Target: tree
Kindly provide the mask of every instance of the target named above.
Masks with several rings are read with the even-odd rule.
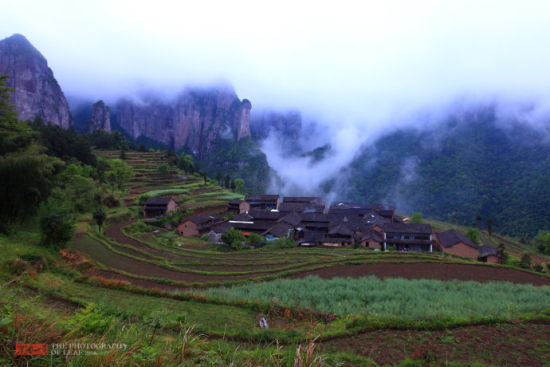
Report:
[[[231,190],[235,190],[236,187],[235,180],[231,180],[230,186]]]
[[[415,214],[414,212],[410,219],[410,223],[423,223],[423,214],[420,212],[416,212]]]
[[[508,260],[508,253],[505,252],[505,245],[504,243],[500,243],[498,247],[497,253],[497,257],[500,259],[501,259],[502,264],[506,264]]]
[[[189,154],[181,153],[176,163],[178,167],[179,168],[187,172],[194,172],[195,170],[195,164],[194,164],[192,155]]]
[[[109,166],[109,170],[105,174],[106,181],[110,184],[113,192],[115,187],[121,188],[124,183],[131,178],[134,177],[134,173],[132,167],[127,164],[121,159],[112,159],[107,161]]]
[[[226,188],[230,188],[230,179],[229,175],[226,175],[224,181],[224,187]]]
[[[550,254],[550,231],[543,231],[539,230],[537,234],[532,241],[532,244],[536,247],[539,252],[546,254]]]
[[[93,214],[93,218],[98,226],[99,233],[100,231],[101,233],[101,228],[103,224],[106,219],[106,215],[105,211],[101,208],[97,208],[94,212]]]
[[[65,210],[53,210],[44,214],[40,220],[41,236],[41,243],[44,245],[51,245],[59,247],[64,247],[71,238],[75,229],[75,221]]]
[[[138,149],[139,152],[146,152],[146,148],[144,144],[145,143],[141,143]]]
[[[201,170],[200,175],[203,177],[204,181],[205,186],[207,182],[207,172],[203,171],[202,172]]]
[[[244,194],[244,181],[242,178],[238,178],[234,180],[235,187],[235,191],[240,194]]]
[[[9,102],[9,96],[12,89],[6,87],[7,76],[0,76],[0,204],[0,230],[5,231],[7,223],[12,223],[19,219],[23,220],[27,216],[34,213],[38,207],[48,196],[54,185],[55,175],[60,171],[63,164],[60,160],[49,156],[44,153],[45,149],[38,143],[38,134],[31,129],[26,123],[17,120],[14,108]]]
[[[532,264],[532,260],[530,255],[527,253],[525,253],[522,257],[519,265],[521,268],[530,269],[531,269]]]
[[[163,175],[167,175],[169,172],[169,168],[167,164],[165,163],[161,163],[158,168],[158,172]]]
[[[246,240],[247,244],[254,247],[258,247],[262,244],[265,243],[265,238],[262,236],[256,233],[251,233]]]
[[[478,229],[474,228],[468,228],[467,232],[466,232],[465,236],[469,239],[475,244],[479,244],[480,234]]]
[[[492,236],[493,232],[493,222],[492,218],[488,218],[486,222],[487,222],[487,227],[489,235],[490,236]]]
[[[226,232],[222,235],[222,241],[227,244],[230,248],[235,249],[237,250],[242,248],[242,244],[246,239],[244,235],[239,231],[233,228]]]
[[[217,171],[216,174],[216,180],[220,186],[222,183],[222,176],[220,171]]]

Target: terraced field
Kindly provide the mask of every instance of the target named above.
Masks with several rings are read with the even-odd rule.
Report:
[[[550,317],[550,311],[541,306],[547,298],[550,276],[499,265],[490,265],[441,254],[384,252],[347,248],[304,248],[227,251],[198,238],[185,238],[164,227],[135,227],[140,211],[139,196],[173,195],[188,217],[223,211],[227,201],[240,196],[199,177],[175,171],[162,178],[153,171],[163,158],[159,153],[136,153],[127,153],[127,161],[139,174],[127,187],[126,207],[117,209],[128,213],[124,218],[112,220],[101,233],[83,224],[69,245],[70,249],[84,255],[93,265],[77,283],[41,275],[35,286],[56,296],[86,304],[91,302],[101,303],[104,313],[121,318],[137,319],[158,324],[167,332],[177,329],[180,323],[192,324],[208,338],[245,342],[233,345],[234,351],[262,341],[262,349],[302,341],[313,334],[325,354],[347,352],[345,365],[393,365],[408,357],[426,364],[413,365],[446,365],[449,358],[453,361],[544,366],[550,355],[547,323]],[[325,300],[325,308],[297,301],[300,296],[284,296],[280,289],[261,297],[248,292],[255,288],[275,286],[274,279],[289,282],[288,289],[301,281],[320,283],[341,277],[364,279],[369,276],[380,278],[424,279],[427,289],[437,286],[444,295],[446,284],[475,280],[481,289],[500,289],[491,282],[507,281],[518,285],[503,284],[503,288],[519,287],[528,299],[539,297],[543,301],[526,314],[518,307],[485,294],[486,299],[493,299],[506,313],[477,313],[476,298],[466,290],[462,301],[474,311],[466,316],[448,306],[443,318],[431,315],[432,307],[422,307],[422,295],[413,289],[415,281],[401,280],[405,296],[400,296],[389,313],[391,297],[382,295],[382,286],[376,284],[371,291],[381,311],[374,313],[353,311],[373,309],[375,304],[358,296],[356,308],[343,303],[353,301],[344,292],[352,286],[341,286],[342,294],[332,298],[330,289],[314,296]],[[401,315],[409,306],[427,311],[420,317]],[[264,316],[269,320],[271,330],[260,330],[258,320]],[[229,292],[243,292],[243,297],[226,295],[225,286]],[[104,155],[118,158],[118,152],[108,152]],[[279,365],[271,358],[267,365]],[[449,224],[435,223],[444,229]],[[431,280],[442,280],[443,286]],[[338,282],[353,283],[349,279]],[[271,349],[275,356],[279,349]],[[510,245],[513,251],[520,247]],[[504,240],[491,237],[492,241]]]

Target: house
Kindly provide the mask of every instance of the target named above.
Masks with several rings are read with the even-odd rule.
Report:
[[[294,227],[299,227],[300,224],[302,220],[301,216],[295,212],[284,215],[284,213],[280,213],[283,215],[276,221],[281,222],[283,222],[289,224]]]
[[[322,244],[323,246],[334,247],[339,247],[353,245],[353,235],[354,233],[345,222],[333,222],[329,224],[329,228],[328,233],[324,237]]]
[[[374,230],[369,230],[363,233],[359,233],[357,240],[362,247],[381,250],[383,246],[383,240],[382,235],[378,232]]]
[[[453,230],[449,230],[437,234],[437,242],[443,252],[459,256],[472,258],[477,260],[479,251],[479,247],[470,240],[460,233]]]
[[[279,207],[279,211],[287,213],[293,212],[300,213],[308,212],[311,213],[326,213],[326,201],[319,197],[284,197],[282,202]]]
[[[271,210],[277,210],[280,203],[280,199],[279,195],[247,195],[244,201],[246,204],[241,203],[240,212],[248,211],[252,209]]]
[[[277,222],[277,223],[262,233],[260,234],[265,237],[269,240],[280,238],[288,238],[293,228],[292,226],[287,223],[283,222]]]
[[[286,202],[285,202],[282,202],[279,207],[279,211],[283,213],[289,213],[293,212],[298,213],[324,213],[325,209],[324,205],[319,205],[311,203]]]
[[[484,245],[479,247],[479,260],[484,262],[491,263],[502,263],[502,260],[499,255],[499,251],[498,249],[488,245]]]
[[[283,203],[301,203],[318,205],[322,206],[326,206],[326,200],[323,199],[319,197],[284,197],[283,199]]]
[[[430,224],[416,224],[394,223],[387,223],[383,225],[383,247],[385,251],[389,246],[394,246],[396,250],[415,251],[433,251],[433,245],[432,230]]]
[[[147,199],[144,206],[144,218],[154,218],[166,215],[175,212],[177,208],[176,202],[170,197],[152,197]]]
[[[242,200],[236,199],[237,200],[232,200],[228,202],[227,210],[229,213],[233,213],[236,214],[240,213],[240,205],[242,202]]]
[[[177,232],[181,235],[187,237],[198,237],[203,233],[208,231],[216,225],[221,223],[219,216],[207,215],[202,215],[195,217],[191,218],[179,224],[177,228]]]

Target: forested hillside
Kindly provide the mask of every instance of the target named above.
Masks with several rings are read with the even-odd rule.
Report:
[[[524,124],[498,120],[492,108],[486,108],[465,116],[450,118],[438,129],[420,130],[411,128],[399,130],[382,137],[372,146],[365,147],[342,176],[348,181],[346,185],[328,184],[329,189],[342,187],[348,199],[358,201],[385,202],[396,205],[400,210],[421,211],[427,216],[458,223],[486,227],[488,218],[497,232],[530,237],[542,229],[549,229],[550,217],[550,145],[545,134]]]

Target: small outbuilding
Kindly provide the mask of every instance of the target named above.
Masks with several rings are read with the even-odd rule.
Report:
[[[198,237],[203,233],[207,232],[214,226],[221,223],[221,222],[218,216],[208,215],[203,215],[191,218],[179,224],[177,228],[177,233],[185,237]]]
[[[479,248],[479,260],[488,263],[502,263],[501,258],[500,258],[498,249],[488,245],[484,245],[480,247]]]
[[[173,213],[177,210],[177,205],[175,201],[170,197],[152,197],[147,199],[144,206],[144,218],[154,218],[163,216],[168,214]]]
[[[453,230],[447,230],[447,231],[437,234],[437,239],[442,251],[443,252],[459,256],[472,258],[477,260],[479,251],[479,247],[466,237],[460,233]]]

